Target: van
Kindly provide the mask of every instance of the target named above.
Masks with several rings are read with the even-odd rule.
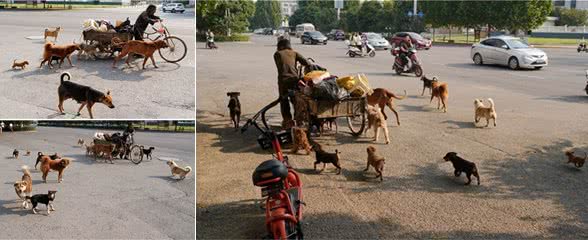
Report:
[[[296,37],[301,37],[301,36],[304,32],[315,31],[315,28],[313,24],[309,23],[304,23],[296,26]]]

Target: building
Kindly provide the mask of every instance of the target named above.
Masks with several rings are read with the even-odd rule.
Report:
[[[294,13],[298,8],[298,4],[297,0],[281,0],[280,2],[281,12],[282,16],[292,16]]]
[[[588,10],[588,1],[580,0],[553,0],[554,6],[555,7],[563,7],[573,9],[577,9]]]

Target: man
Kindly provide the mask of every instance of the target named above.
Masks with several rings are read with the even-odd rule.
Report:
[[[355,46],[361,51],[363,51],[361,41],[361,39],[358,33],[353,33],[352,37],[351,44]]]
[[[143,40],[143,35],[146,29],[150,24],[152,25],[158,21],[162,21],[160,17],[154,15],[156,11],[156,6],[154,5],[149,5],[146,10],[139,15],[135,23],[134,28],[134,39],[137,40]]]
[[[405,70],[408,65],[409,60],[408,57],[409,50],[414,47],[413,46],[410,37],[407,35],[404,39],[400,44],[400,52],[399,54],[403,62]]]
[[[274,59],[278,73],[278,84],[280,100],[280,106],[281,114],[283,119],[282,123],[282,127],[287,129],[292,127],[294,124],[290,110],[290,105],[289,100],[293,102],[293,99],[289,99],[288,91],[295,89],[298,81],[299,81],[298,70],[296,66],[297,62],[299,62],[304,66],[310,66],[311,64],[301,55],[292,49],[290,45],[290,41],[286,39],[282,39],[278,41],[277,50],[274,54]]]
[[[0,122],[0,135],[2,133],[3,129],[5,126],[4,122]]]

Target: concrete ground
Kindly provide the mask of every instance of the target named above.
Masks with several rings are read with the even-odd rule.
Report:
[[[396,124],[395,118],[388,119],[391,141],[389,145],[371,142],[368,137],[355,138],[350,135],[344,120],[339,120],[339,133],[329,133],[317,139],[329,152],[342,151],[342,175],[336,175],[332,166],[320,175],[313,170],[314,154],[310,156],[289,154],[291,164],[302,176],[306,206],[304,212],[304,230],[306,238],[487,238],[564,238],[571,239],[588,238],[587,168],[577,169],[566,163],[564,150],[574,150],[581,156],[588,151],[586,123],[588,97],[583,90],[585,84],[586,55],[577,53],[572,49],[546,49],[551,65],[539,71],[515,70],[494,66],[476,66],[471,61],[468,47],[433,46],[431,50],[418,52],[427,76],[436,76],[449,85],[449,108],[447,114],[438,111],[427,95],[421,96],[422,82],[413,75],[397,76],[391,70],[393,58],[388,51],[378,51],[376,58],[348,58],[344,42],[330,42],[325,46],[302,46],[295,40],[292,47],[306,57],[311,57],[333,74],[340,76],[361,72],[366,74],[373,88],[384,87],[398,94],[406,90],[408,98],[394,101],[400,115],[401,127]],[[197,56],[197,169],[197,238],[257,238],[265,235],[263,210],[259,208],[260,190],[252,184],[251,175],[255,167],[263,161],[271,158],[270,152],[261,150],[256,142],[257,132],[253,129],[241,134],[231,129],[229,124],[226,92],[239,90],[245,119],[277,97],[276,71],[272,56],[275,50],[275,37],[253,36],[249,43],[219,43],[219,50],[198,49]],[[481,185],[462,186],[466,177],[454,178],[452,165],[441,158],[450,150],[476,163],[481,175]],[[499,126],[486,128],[475,127],[473,121],[473,99],[490,97],[495,100]],[[375,181],[373,169],[365,174],[366,148],[373,144],[386,159],[383,182]],[[276,107],[271,113],[270,121],[280,123],[279,111]]]
[[[0,43],[0,51],[3,55],[0,59],[0,87],[0,100],[6,107],[0,108],[0,118],[55,119],[89,118],[88,110],[83,110],[81,116],[74,116],[79,106],[72,100],[66,101],[65,106],[66,115],[60,115],[57,110],[58,97],[56,92],[59,85],[59,75],[66,70],[72,74],[72,81],[95,88],[101,91],[111,90],[115,108],[110,109],[100,103],[94,107],[94,117],[101,119],[126,119],[193,118],[195,106],[194,97],[194,57],[195,41],[194,30],[195,22],[193,9],[183,14],[162,13],[158,11],[157,15],[162,17],[170,32],[184,40],[188,49],[186,57],[177,64],[167,63],[156,53],[154,57],[159,68],[155,70],[149,60],[146,70],[141,70],[142,59],[133,61],[133,68],[126,67],[123,60],[114,70],[111,66],[113,59],[99,60],[77,60],[77,52],[72,56],[73,68],[66,60],[61,68],[50,69],[46,66],[39,68],[43,52],[43,29],[61,26],[63,30],[59,34],[56,44],[81,43],[82,25],[85,19],[125,20],[128,16],[133,23],[144,8],[111,8],[107,9],[91,9],[64,11],[3,11],[0,15],[0,27],[3,32],[3,39]],[[26,70],[11,70],[13,59],[28,60],[30,64]],[[26,39],[33,36],[33,40]]]
[[[178,159],[177,163],[183,166],[188,165],[194,168],[194,135],[185,133],[135,132],[135,143],[155,147],[152,160],[145,160],[137,165],[127,160],[114,159],[114,164],[105,163],[100,160],[96,163],[92,157],[85,157],[85,150],[76,145],[78,137],[90,141],[95,131],[114,132],[101,130],[65,128],[39,127],[35,132],[5,132],[0,135],[0,150],[2,154],[0,164],[0,182],[3,186],[0,190],[0,221],[1,237],[7,239],[37,239],[41,238],[66,239],[194,239],[194,187],[194,177],[193,173],[181,181],[171,179],[170,169],[164,162],[157,159]],[[36,215],[29,209],[21,209],[13,187],[14,182],[21,179],[22,173],[20,169],[23,164],[31,168],[34,194],[47,193],[48,190],[58,190],[54,204],[56,211],[47,216],[44,205],[37,206],[41,211]],[[42,173],[34,168],[36,154],[40,151],[50,153],[58,152],[65,157],[74,159],[65,171],[62,183],[57,183],[57,172],[49,172],[47,184],[42,182]],[[13,148],[19,148],[21,155],[17,160],[12,157]],[[27,150],[32,152],[32,156],[23,156]]]

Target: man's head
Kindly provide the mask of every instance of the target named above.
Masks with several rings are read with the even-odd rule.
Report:
[[[282,39],[278,41],[277,48],[278,51],[286,49],[291,49],[290,41],[287,39]]]
[[[405,42],[406,41],[410,43],[411,42],[411,38],[407,35],[405,38]]]
[[[156,11],[156,6],[151,4],[151,5],[148,6],[146,10],[147,13],[151,15],[155,13]]]

